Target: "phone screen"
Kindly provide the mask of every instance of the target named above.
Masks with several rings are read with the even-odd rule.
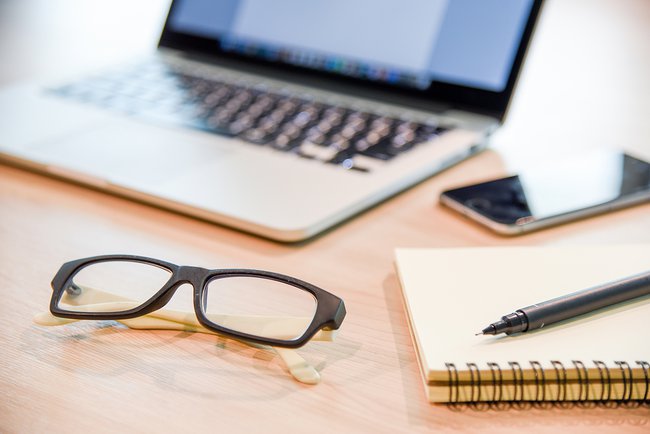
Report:
[[[455,201],[497,222],[505,224],[522,224],[610,203],[615,203],[624,198],[650,190],[650,164],[622,153],[606,152],[598,152],[575,159],[562,160],[519,173],[518,175],[448,191],[444,194]]]

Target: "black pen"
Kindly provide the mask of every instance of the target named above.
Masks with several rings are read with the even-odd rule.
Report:
[[[579,316],[612,305],[650,294],[650,271],[572,293],[516,310],[512,313],[504,316],[498,321],[491,324],[476,335],[494,335],[502,333],[510,334],[535,330],[554,323]]]

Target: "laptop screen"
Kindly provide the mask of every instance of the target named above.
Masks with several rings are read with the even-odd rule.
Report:
[[[504,95],[507,103],[515,70],[530,32],[531,17],[539,6],[534,0],[328,0],[315,1],[294,0],[175,0],[165,30],[167,34],[180,35],[203,41],[203,51],[209,50],[208,40],[212,42],[215,55],[223,54],[278,65],[288,65],[357,81],[361,81],[411,95],[454,97],[454,88],[477,90],[476,102],[488,95]]]

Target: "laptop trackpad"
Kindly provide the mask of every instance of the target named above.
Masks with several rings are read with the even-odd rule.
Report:
[[[137,185],[146,186],[169,180],[186,172],[228,157],[230,151],[224,139],[218,136],[210,136],[197,132],[163,128],[125,120],[103,125],[65,137],[32,145],[30,150],[35,153],[36,158],[44,163],[62,169],[66,168],[120,185],[130,186]]]

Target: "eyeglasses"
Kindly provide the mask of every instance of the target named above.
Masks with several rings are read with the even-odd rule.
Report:
[[[193,306],[198,325],[216,333],[242,340],[276,347],[295,348],[302,346],[321,330],[325,332],[339,328],[346,314],[343,300],[324,290],[296,278],[272,272],[247,269],[224,269],[210,270],[198,267],[180,266],[156,259],[127,255],[106,255],[76,260],[63,264],[52,281],[53,292],[50,304],[51,315],[63,318],[93,320],[125,320],[145,316],[164,307],[171,299],[180,285],[189,284],[193,287]],[[187,319],[177,318],[172,321],[188,324]]]

